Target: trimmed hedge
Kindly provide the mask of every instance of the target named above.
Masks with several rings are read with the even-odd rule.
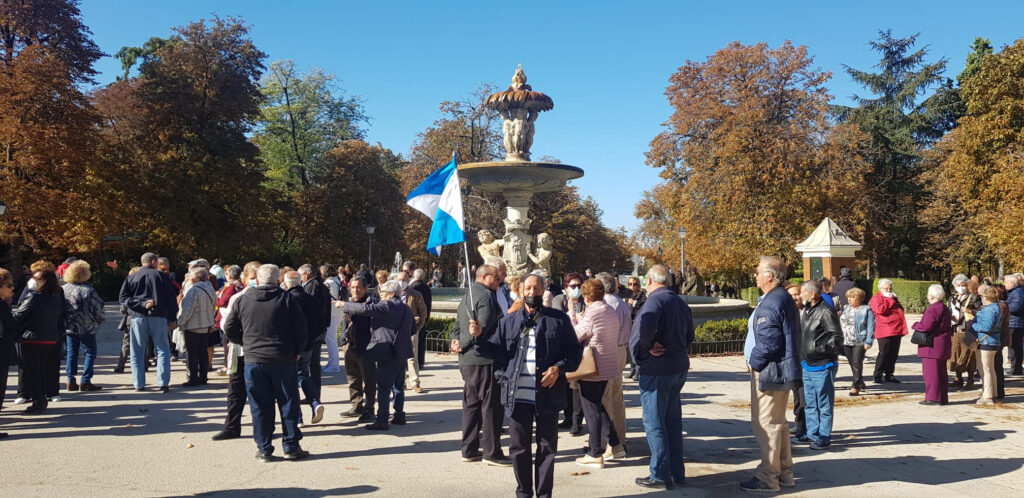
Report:
[[[695,334],[695,343],[705,342],[724,341],[745,339],[747,333],[748,319],[744,318],[736,318],[736,319],[706,322],[696,327]]]
[[[455,318],[439,318],[431,316],[426,325],[425,330],[432,331],[439,331],[448,334],[454,326]]]
[[[750,305],[752,307],[756,307],[758,298],[760,295],[760,289],[756,287],[749,287],[740,290],[740,299],[746,300]]]

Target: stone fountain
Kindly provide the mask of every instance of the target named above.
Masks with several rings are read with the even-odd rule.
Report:
[[[529,232],[531,221],[528,216],[529,201],[534,193],[557,190],[565,186],[567,181],[582,177],[584,173],[581,168],[564,164],[530,161],[530,150],[539,113],[554,108],[551,97],[531,89],[521,65],[517,69],[508,89],[489,96],[484,105],[500,113],[503,119],[503,143],[506,150],[506,160],[463,164],[458,167],[460,177],[465,178],[471,186],[484,190],[501,193],[507,201],[507,216],[504,221],[505,233],[499,240],[489,230],[483,230],[478,234],[481,244],[477,249],[481,256],[499,255],[506,261],[509,276],[522,276],[535,269],[543,269],[550,272],[551,236],[545,233],[538,235],[534,244],[534,237]]]

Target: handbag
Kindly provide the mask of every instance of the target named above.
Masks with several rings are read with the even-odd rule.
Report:
[[[395,358],[396,354],[394,343],[397,337],[397,333],[395,330],[383,327],[373,329],[365,354],[366,358],[376,362],[390,362]]]
[[[911,342],[916,345],[928,347],[934,347],[934,337],[930,334],[925,332],[919,331],[914,331],[911,337]]]
[[[573,381],[583,380],[598,376],[599,372],[596,364],[594,347],[589,346],[584,347],[582,359],[579,368],[575,371],[566,373],[566,380]]]

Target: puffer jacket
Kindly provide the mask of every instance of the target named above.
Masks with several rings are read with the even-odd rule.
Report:
[[[1024,286],[1018,285],[1008,292],[1006,303],[1009,309],[1009,328],[1024,328]]]
[[[870,299],[869,305],[875,316],[875,338],[895,337],[908,334],[904,310],[902,306],[895,295],[892,297],[885,297],[880,291]]]
[[[46,294],[33,290],[21,303],[17,310],[14,310],[13,315],[15,319],[21,326],[23,331],[21,336],[22,342],[56,342],[62,340],[65,320],[64,298],[62,293],[52,294]]]
[[[65,329],[68,335],[94,335],[100,325],[104,320],[104,305],[102,299],[91,285],[84,283],[75,284],[67,283],[62,287],[65,298],[64,304],[66,318]]]
[[[184,331],[205,331],[214,325],[216,313],[216,292],[210,282],[202,281],[189,286],[182,299],[177,316],[178,327]]]
[[[801,327],[799,313],[792,298],[784,288],[780,286],[771,290],[763,297],[750,318],[755,341],[749,360],[750,367],[759,373],[759,390],[764,391],[791,390],[802,378],[801,356],[798,348],[801,342]]]

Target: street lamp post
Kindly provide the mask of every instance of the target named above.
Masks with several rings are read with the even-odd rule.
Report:
[[[3,216],[5,213],[7,209],[7,205],[2,201],[0,201],[0,216]]]
[[[687,232],[685,228],[681,227],[679,230],[679,234],[681,247],[681,256],[680,271],[682,275],[686,268],[685,263],[685,244]]]
[[[371,223],[366,224],[366,231],[368,235],[369,241],[369,250],[368,265],[371,272],[373,271],[372,260],[372,251],[373,235],[376,227]]]

